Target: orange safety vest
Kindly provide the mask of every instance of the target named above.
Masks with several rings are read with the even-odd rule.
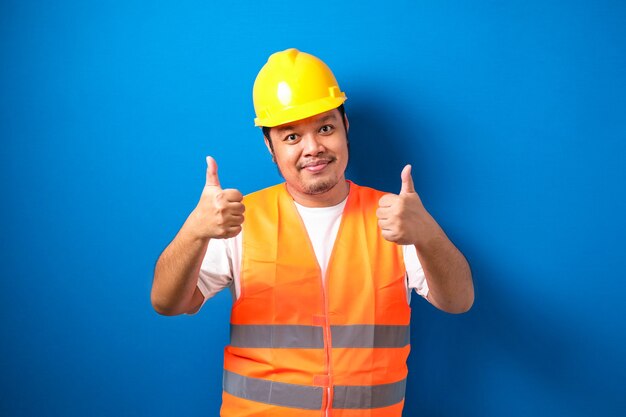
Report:
[[[222,416],[305,417],[387,417],[402,416],[407,372],[406,361],[410,350],[409,339],[410,309],[406,298],[405,269],[401,247],[384,239],[379,230],[375,213],[382,192],[350,183],[350,190],[323,284],[320,270],[303,222],[283,183],[246,196],[244,200],[247,210],[243,243],[240,296],[233,306],[231,316],[231,340],[225,351]]]

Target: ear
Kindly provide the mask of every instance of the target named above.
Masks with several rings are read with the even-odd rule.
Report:
[[[267,137],[264,136],[264,140],[266,147],[272,158],[272,161],[275,162],[275,159],[272,146],[270,143],[270,142]]]
[[[267,137],[264,137],[264,140],[266,147],[270,153],[271,154],[273,153],[269,141]]]
[[[347,115],[347,113],[344,113],[344,119],[346,130],[347,133],[349,130],[349,121]]]

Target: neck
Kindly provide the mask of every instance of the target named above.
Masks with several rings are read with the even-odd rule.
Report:
[[[350,188],[347,180],[343,179],[329,190],[320,194],[306,194],[299,191],[290,186],[288,183],[286,184],[287,190],[294,200],[294,201],[303,206],[308,207],[327,207],[334,206],[342,202],[347,197]]]

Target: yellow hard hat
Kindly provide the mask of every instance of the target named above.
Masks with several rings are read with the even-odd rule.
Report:
[[[345,93],[341,91],[335,78],[329,67],[317,57],[292,48],[271,55],[258,74],[253,87],[253,99],[256,115],[254,122],[256,126],[272,127],[313,116],[340,106],[347,98]]]

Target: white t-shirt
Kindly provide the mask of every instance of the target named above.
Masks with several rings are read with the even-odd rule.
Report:
[[[235,237],[227,239],[211,239],[202,263],[197,286],[205,297],[205,301],[223,289],[229,287],[235,299],[239,297],[240,291],[240,279],[242,244],[242,232]],[[342,215],[347,199],[333,207],[311,208],[295,204],[305,226],[323,276],[324,277],[340,224]],[[428,292],[428,287],[424,272],[417,255],[414,245],[403,245],[403,252],[404,261],[407,273],[407,299],[409,303],[411,290],[415,289],[418,294],[426,299]]]

